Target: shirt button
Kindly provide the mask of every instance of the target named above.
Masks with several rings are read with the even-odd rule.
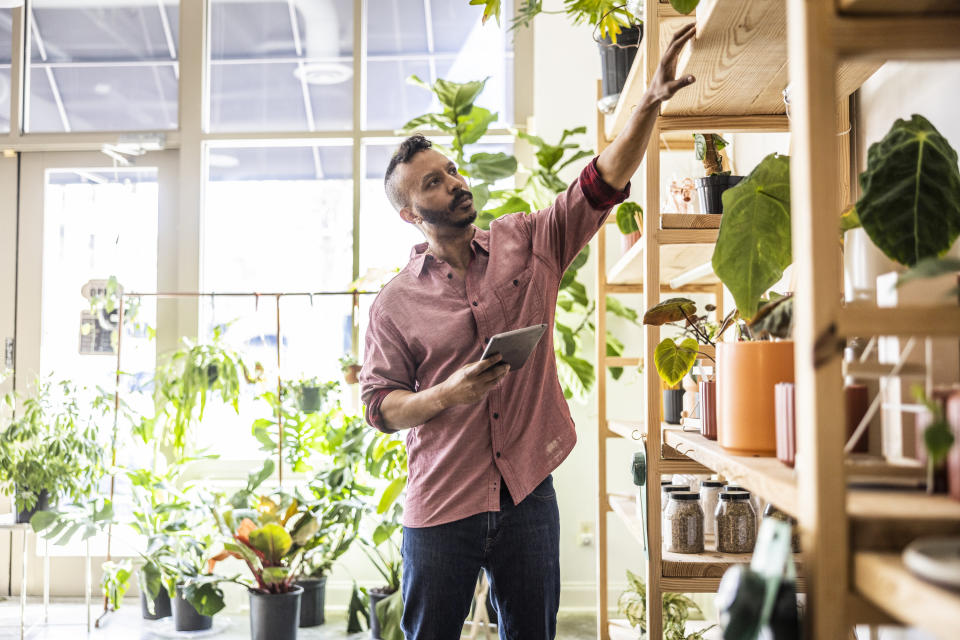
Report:
[[[499,415],[499,414],[495,412],[493,415],[494,420],[495,419],[498,419]]]
[[[452,273],[448,273],[447,275],[448,279],[452,279],[453,277]]]
[[[513,279],[513,284],[516,286],[518,286],[519,282],[519,280],[515,279],[514,281]]]
[[[472,305],[476,307],[478,306],[478,302],[473,300]]]
[[[496,452],[496,457],[499,458],[501,457],[501,453],[500,452]]]

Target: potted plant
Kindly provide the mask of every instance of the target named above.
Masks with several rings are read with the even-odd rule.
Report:
[[[365,508],[365,500],[375,492],[358,480],[359,471],[364,462],[370,431],[361,417],[348,415],[341,410],[327,421],[321,451],[326,462],[304,489],[296,492],[297,498],[310,512],[319,523],[315,534],[304,542],[305,557],[295,584],[305,589],[301,600],[300,627],[309,627],[323,624],[325,620],[324,608],[326,579],[333,565],[349,548],[357,537],[361,518]]]
[[[664,421],[671,424],[679,424],[682,405],[683,389],[678,388],[681,381],[692,372],[698,358],[702,355],[713,362],[712,356],[700,353],[699,344],[713,347],[732,322],[734,315],[730,313],[721,326],[707,320],[708,315],[699,315],[694,301],[687,298],[670,298],[649,309],[643,317],[644,324],[657,326],[672,325],[681,329],[683,333],[676,338],[669,337],[662,340],[655,351],[654,362],[656,370],[668,388],[664,390]],[[698,381],[702,435],[711,439],[716,439],[714,403],[710,400],[715,398],[715,383],[711,376],[704,376]],[[707,305],[705,309],[709,312],[716,310],[714,305]]]
[[[763,300],[764,294],[782,278],[784,270],[791,264],[790,222],[789,157],[772,154],[761,161],[748,177],[723,194],[724,212],[712,260],[714,271],[731,293],[736,304],[740,340],[733,342],[722,342],[717,345],[717,387],[718,441],[726,448],[740,454],[774,455],[776,449],[774,386],[781,382],[793,382],[793,342],[788,340],[792,307],[792,297]],[[764,323],[750,327],[766,317]]]
[[[377,640],[403,640],[401,625],[403,613],[403,603],[401,589],[402,560],[399,547],[393,539],[395,533],[399,528],[398,522],[394,519],[380,523],[371,540],[361,539],[361,547],[376,569],[385,580],[384,585],[368,589],[371,637]],[[398,514],[400,510],[395,510],[394,515]]]
[[[722,169],[724,157],[719,152],[729,144],[720,135],[713,133],[694,133],[696,158],[704,164],[705,177],[695,179],[701,205],[701,214],[723,214],[723,208],[722,195],[724,191],[740,182],[743,176],[733,176],[730,171]]]
[[[675,593],[663,593],[663,640],[704,640],[706,632],[719,625],[713,625],[688,635],[686,631],[686,624],[692,613],[702,616],[703,612],[697,604],[686,595]],[[646,588],[643,579],[627,570],[628,588],[618,596],[618,611],[626,616],[630,624],[646,638]]]
[[[619,205],[616,211],[615,217],[617,226],[619,230],[623,235],[622,249],[624,254],[642,237],[643,209],[639,204],[627,201]]]
[[[358,376],[362,368],[354,355],[348,353],[339,359],[340,368],[344,376],[344,380],[349,384],[358,384]]]
[[[104,473],[103,446],[98,437],[98,429],[92,412],[82,411],[77,387],[66,381],[55,384],[37,380],[34,393],[20,404],[18,417],[9,423],[0,435],[0,491],[14,495],[18,523],[30,522],[35,515],[62,504],[92,504],[91,496],[97,496],[96,486]],[[63,544],[83,528],[81,523],[58,529]],[[44,529],[57,519],[57,515],[48,512],[40,518]],[[6,394],[6,402],[13,408],[17,402],[13,393]],[[112,515],[112,508],[110,513],[103,512],[103,520]],[[94,400],[93,409],[103,406]]]
[[[585,24],[595,25],[595,32],[599,30],[601,39],[597,41],[600,49],[602,68],[602,96],[619,95],[627,79],[642,38],[642,21],[637,15],[636,2],[623,2],[615,0],[596,0],[588,3],[578,0],[565,0],[563,11],[574,24]],[[512,23],[511,30],[521,26],[529,26],[532,21],[543,9],[541,1],[527,1],[518,6],[517,16]],[[471,0],[470,4],[484,5],[483,18],[484,23],[492,16],[500,23],[501,0]]]
[[[336,387],[336,383],[330,383],[330,386],[323,385],[317,377],[300,380],[296,387],[300,411],[306,414],[312,414],[319,411],[321,407],[327,391]]]
[[[171,538],[173,557],[160,559],[163,567],[162,571],[173,578],[175,585],[175,593],[171,595],[174,624],[176,631],[198,631],[210,629],[213,625],[213,616],[224,608],[224,595],[220,585],[224,582],[235,582],[236,578],[229,578],[213,573],[211,564],[206,560],[214,546],[214,538],[212,534],[192,535],[186,532],[182,532]]]

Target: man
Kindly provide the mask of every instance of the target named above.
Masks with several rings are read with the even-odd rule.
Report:
[[[548,331],[522,369],[513,372],[495,356],[479,363],[485,343],[497,333],[542,323],[552,326],[560,280],[565,270],[604,222],[611,208],[628,197],[629,182],[644,156],[661,103],[695,80],[690,76],[674,80],[677,55],[695,29],[690,24],[675,35],[652,82],[622,134],[590,164],[550,208],[529,215],[515,214],[496,219],[486,232],[471,225],[477,216],[468,186],[453,164],[420,135],[406,139],[392,158],[384,177],[388,198],[404,220],[420,229],[427,241],[414,247],[409,264],[382,290],[372,305],[361,382],[368,423],[386,433],[407,430],[409,470],[403,525],[403,631],[411,640],[453,640],[460,637],[480,569],[486,570],[499,617],[501,638],[536,640],[554,638],[560,591],[558,506],[550,474],[571,451],[577,436],[557,378],[552,332]]]

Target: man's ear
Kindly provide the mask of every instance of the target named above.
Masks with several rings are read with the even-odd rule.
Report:
[[[416,215],[411,207],[406,206],[399,210],[399,214],[404,221],[411,224],[418,224],[420,220]]]

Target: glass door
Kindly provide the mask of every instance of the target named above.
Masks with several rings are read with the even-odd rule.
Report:
[[[80,392],[82,410],[94,411],[90,402],[97,393],[113,394],[116,385],[117,341],[122,338],[121,396],[134,386],[147,383],[156,365],[158,313],[156,299],[144,298],[127,306],[121,337],[116,310],[103,300],[120,286],[125,292],[154,292],[176,275],[176,245],[173,239],[177,225],[177,152],[158,151],[132,157],[129,165],[121,166],[110,156],[97,152],[42,152],[21,154],[20,163],[16,314],[16,390],[21,394],[32,394],[38,380],[71,382]],[[63,547],[50,546],[56,575],[83,577],[79,557],[83,553],[84,545],[77,540]],[[112,414],[97,421],[101,440],[106,448],[113,425]],[[93,539],[94,567],[106,552],[106,536]],[[132,548],[116,538],[123,533],[114,529],[113,555],[130,555]],[[121,515],[125,507],[123,482],[118,477],[115,510]]]

